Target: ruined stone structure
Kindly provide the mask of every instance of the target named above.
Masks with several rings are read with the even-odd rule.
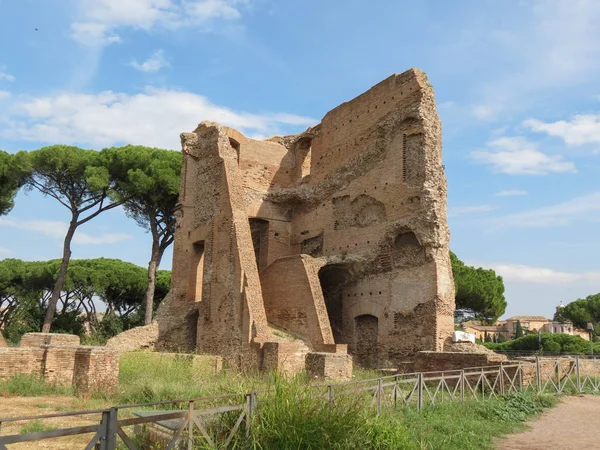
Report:
[[[45,333],[28,333],[23,336],[19,347],[6,347],[0,348],[0,380],[8,379],[18,374],[25,374],[38,376],[53,384],[73,385],[79,394],[90,394],[95,392],[110,393],[115,391],[118,383],[119,365],[119,357],[117,353],[104,347],[93,347],[80,345],[80,337],[73,335]]]
[[[419,351],[440,351],[453,329],[454,288],[449,255],[449,233],[446,221],[446,181],[442,164],[441,125],[436,110],[433,90],[423,72],[415,69],[387,78],[363,94],[327,113],[321,123],[300,134],[257,141],[216,123],[203,122],[191,133],[181,134],[185,158],[174,247],[171,295],[159,313],[159,341],[162,346],[195,349],[202,353],[222,355],[227,364],[237,366],[290,367],[293,372],[310,360],[311,367],[330,367],[341,373],[346,348],[358,365],[372,366],[395,362]]]

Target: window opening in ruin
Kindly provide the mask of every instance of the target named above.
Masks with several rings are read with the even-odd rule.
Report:
[[[301,139],[296,143],[295,156],[295,160],[294,162],[295,166],[299,167],[299,174],[301,178],[306,176],[310,174],[311,158],[312,143],[312,139],[306,137]]]
[[[406,182],[407,174],[407,135],[403,134],[402,155],[402,176],[403,182]]]
[[[229,139],[230,146],[236,151],[238,165],[239,165],[240,153],[240,143],[235,140],[236,139],[230,138]]]
[[[190,272],[188,290],[188,300],[198,302],[202,300],[203,277],[204,265],[204,259],[205,241],[198,241],[193,244],[192,258],[190,266]]]
[[[378,317],[366,314],[358,316],[354,319],[354,352],[353,357],[356,364],[362,367],[371,368],[376,367],[377,363],[378,333]]]
[[[255,255],[257,267],[259,271],[266,267],[267,263],[268,240],[269,226],[269,222],[266,220],[258,218],[250,218],[249,220],[252,239]]]
[[[343,292],[345,287],[352,281],[350,273],[346,268],[338,265],[330,265],[322,268],[319,272],[319,278],[333,334],[334,341],[339,344],[344,343],[343,328]]]

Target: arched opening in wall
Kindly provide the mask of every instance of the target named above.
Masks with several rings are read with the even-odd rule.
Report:
[[[230,145],[235,151],[236,152],[238,165],[239,165],[240,155],[240,143],[234,139],[230,137],[229,140]]]
[[[312,139],[307,137],[303,137],[296,143],[295,156],[295,166],[299,168],[299,176],[302,178],[310,174],[311,159],[311,155]]]
[[[343,293],[344,287],[348,285],[352,279],[349,271],[345,267],[338,265],[329,265],[322,268],[319,272],[319,278],[333,334],[334,340],[337,344],[344,343],[343,328]]]
[[[378,345],[378,317],[366,314],[358,316],[354,319],[354,352],[353,357],[356,364],[362,367],[376,367],[377,363]]]
[[[267,264],[269,225],[269,221],[259,218],[250,218],[249,221],[257,268],[260,272]]]
[[[198,241],[194,243],[193,242],[188,285],[187,294],[188,300],[191,301],[198,302],[202,300],[203,279],[204,265],[204,259],[205,241]]]

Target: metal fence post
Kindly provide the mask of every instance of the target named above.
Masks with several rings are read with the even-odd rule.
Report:
[[[328,400],[330,405],[334,405],[333,404],[335,400],[334,391],[334,386],[332,385],[328,385]]]
[[[577,389],[578,393],[581,393],[582,392],[582,388],[580,374],[580,359],[578,355],[577,355],[575,359],[576,369],[577,385]]]
[[[397,399],[398,393],[397,395],[398,385],[398,377],[397,375],[394,379],[394,384],[393,399],[394,407],[396,410],[397,406]]]
[[[461,370],[460,373],[459,384],[460,382],[460,392],[461,402],[464,403],[465,397],[465,374],[464,370]]]
[[[101,435],[99,443],[94,447],[98,450],[107,450],[107,434],[108,426],[110,419],[110,412],[111,411],[107,410],[102,412],[101,423]]]
[[[536,356],[536,383],[537,391],[539,394],[542,390],[541,381],[541,370],[540,365],[539,356]]]
[[[500,377],[499,382],[500,395],[505,395],[504,373],[503,365],[501,363],[499,370]]]
[[[105,430],[106,432],[104,442],[104,449],[109,450],[116,450],[117,446],[117,416],[118,412],[116,408],[113,407],[108,410],[106,420],[106,426]],[[103,420],[104,418],[104,412],[103,414]]]
[[[423,374],[421,371],[418,375],[418,381],[417,379],[418,384],[417,391],[417,408],[419,412],[422,411],[423,403]]]
[[[377,404],[377,411],[378,415],[381,411],[382,398],[382,380],[380,377],[377,381],[377,398],[376,396]]]

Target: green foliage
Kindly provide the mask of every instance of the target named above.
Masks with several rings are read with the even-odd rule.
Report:
[[[233,448],[256,449],[382,449],[491,449],[494,437],[521,429],[524,419],[541,411],[542,407],[552,406],[555,399],[545,396],[520,394],[481,402],[448,402],[425,408],[420,414],[414,409],[384,410],[381,414],[377,414],[370,395],[339,395],[331,407],[324,398],[317,398],[309,388],[310,382],[305,376],[287,378],[277,374],[213,375],[200,373],[183,357],[175,358],[153,353],[135,352],[122,355],[120,366],[118,403],[147,402],[221,394],[225,392],[261,392],[250,439],[246,440],[242,430],[236,437]],[[356,378],[373,377],[373,373],[356,371]],[[231,427],[230,420],[222,424]]]
[[[56,430],[56,426],[52,425],[46,424],[40,419],[36,419],[29,422],[20,429],[20,434],[34,433],[48,431]]]
[[[457,312],[467,316],[473,317],[484,321],[493,322],[499,318],[505,311],[507,304],[504,294],[504,286],[502,278],[490,269],[476,268],[465,265],[452,251],[450,255],[456,291],[456,304]]]
[[[484,335],[484,342],[492,342],[492,338],[490,336],[487,332],[487,330]]]
[[[50,395],[65,395],[70,396],[75,394],[72,386],[63,386],[50,384],[37,376],[31,375],[18,374],[11,378],[0,382],[0,395],[16,395],[26,397],[30,397]]]
[[[124,330],[143,323],[144,312],[143,303],[146,290],[147,273],[145,269],[133,264],[114,259],[99,258],[88,260],[71,260],[59,299],[59,307],[53,320],[52,331],[83,335],[86,321],[91,329],[92,335],[83,340],[87,343],[104,344],[107,339]],[[9,342],[17,343],[25,332],[39,331],[43,322],[48,298],[54,285],[61,261],[55,260],[44,262],[27,262],[15,259],[0,260],[0,324],[5,326],[4,334]],[[154,304],[156,308],[170,288],[170,271],[158,271]],[[101,321],[96,311],[96,305],[104,303],[106,311]]]
[[[0,150],[0,216],[4,215],[11,211],[14,206],[14,198],[18,190],[21,186],[26,173],[18,163],[14,155],[5,152]]]
[[[155,276],[165,251],[173,242],[176,225],[175,208],[178,202],[180,183],[180,174],[183,162],[181,153],[160,149],[129,145],[124,147],[105,149],[102,153],[109,159],[118,161],[119,173],[116,191],[118,196],[124,201],[124,208],[127,215],[132,218],[142,227],[150,233],[152,240],[150,261],[148,266],[147,289],[145,301],[145,324],[149,324],[152,319],[153,301],[156,281]]]
[[[517,320],[516,324],[515,337],[516,339],[520,338],[524,336],[524,331],[521,323],[520,320]]]
[[[490,349],[497,351],[505,351],[509,352],[514,351],[542,351],[545,353],[582,354],[586,354],[591,352],[590,342],[585,340],[578,336],[574,336],[566,334],[561,334],[541,333],[541,348],[540,350],[539,337],[537,333],[525,335],[521,338],[500,343],[486,343],[485,346]],[[600,349],[600,344],[596,344],[594,348],[594,353],[598,353]]]
[[[523,422],[530,416],[539,414],[546,408],[555,405],[558,401],[555,396],[548,394],[533,395],[527,394],[520,393],[504,396],[498,401],[485,406],[482,410],[483,416],[490,420],[506,422]]]
[[[559,322],[572,321],[575,327],[583,329],[587,329],[587,324],[591,322],[594,326],[594,333],[596,336],[600,336],[600,293],[591,295],[583,299],[578,299],[559,309],[554,316],[554,320]]]

